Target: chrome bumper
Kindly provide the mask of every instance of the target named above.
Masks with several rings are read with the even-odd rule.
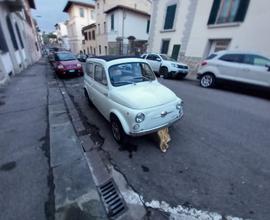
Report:
[[[134,137],[139,136],[141,136],[156,132],[161,129],[164,128],[169,127],[175,123],[183,117],[183,113],[182,115],[180,115],[173,120],[167,123],[157,127],[151,129],[145,130],[141,130],[137,132],[130,132],[129,135]]]

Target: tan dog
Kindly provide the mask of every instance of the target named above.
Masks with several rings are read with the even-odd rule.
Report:
[[[169,146],[168,143],[171,139],[169,133],[169,129],[167,128],[163,128],[165,129],[162,129],[157,132],[160,140],[160,148],[162,152],[166,152]]]

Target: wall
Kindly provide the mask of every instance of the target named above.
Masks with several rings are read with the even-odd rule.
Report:
[[[86,26],[95,22],[95,15],[94,8],[78,5],[72,4],[68,12],[69,14],[69,20],[67,24],[67,28],[69,41],[70,48],[72,52],[76,54],[80,52],[82,49],[82,41],[84,38],[81,32],[82,28]],[[80,8],[84,8],[84,17],[80,17]]]
[[[160,53],[162,43],[162,39],[170,39],[169,49],[168,51],[168,55],[171,55],[174,44],[182,44],[181,40],[184,36],[183,34],[185,30],[185,25],[189,10],[190,0],[165,0],[167,1],[161,0],[153,0],[153,8],[151,20],[150,37],[151,41],[148,50],[152,52],[156,52]],[[174,28],[170,31],[165,31],[163,30],[165,19],[167,6],[177,3],[176,13],[174,23]]]
[[[236,26],[222,27],[208,28],[207,23],[211,8],[213,0],[207,2],[199,1],[193,26],[190,38],[186,52],[185,56],[194,57],[203,57],[207,56],[207,47],[209,39],[231,39],[229,49],[236,50],[252,51],[260,53],[270,57],[270,47],[269,40],[270,26],[265,24],[265,22],[270,20],[269,7],[269,1],[265,0],[257,1],[250,1],[249,7],[245,18],[244,22]]]

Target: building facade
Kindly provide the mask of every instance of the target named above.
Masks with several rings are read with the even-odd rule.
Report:
[[[212,0],[208,1],[190,0],[153,0],[153,6],[150,31],[149,44],[148,50],[166,54],[174,58],[188,63],[196,71],[196,65],[202,59],[206,57],[211,53],[220,50],[228,49],[235,50],[254,51],[270,57],[270,46],[267,41],[269,37],[270,30],[270,26],[262,25],[265,21],[270,19],[270,15],[268,12],[269,1],[265,0],[258,1],[242,0]]]
[[[60,22],[56,24],[55,23],[55,28],[56,32],[57,40],[60,47],[65,49],[68,50],[70,49],[69,43],[67,30],[66,23],[64,22]]]
[[[126,53],[128,49],[127,45],[129,42],[128,37],[134,37],[138,45],[145,44],[148,38],[147,25],[149,26],[151,9],[151,1],[147,0],[131,0],[127,1],[115,0],[96,0],[95,11],[96,9],[96,35],[97,55],[100,55]],[[120,47],[120,52],[115,50]],[[133,45],[135,44],[133,41]]]
[[[73,53],[79,53],[83,50],[82,46],[82,42],[84,39],[81,31],[83,27],[93,23],[95,22],[95,10],[94,12],[95,7],[94,4],[86,3],[87,2],[71,1],[67,1],[67,3],[63,11],[64,12],[68,13],[69,17],[69,19],[66,24],[67,28],[69,43],[70,48]]]
[[[11,76],[20,72],[24,69],[29,65],[39,60],[41,56],[41,52],[37,34],[36,29],[37,28],[35,23],[31,16],[31,9],[35,9],[35,4],[33,0],[17,0],[13,1],[4,1],[0,2],[0,45],[0,84],[5,83]]]
[[[96,55],[97,46],[96,43],[96,24],[94,23],[92,24],[91,24],[82,28],[82,32],[84,37],[83,44],[83,53],[86,54],[92,55]]]

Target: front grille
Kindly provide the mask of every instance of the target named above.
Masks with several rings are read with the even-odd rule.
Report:
[[[122,214],[127,209],[124,201],[116,185],[112,179],[110,179],[110,180],[98,188],[100,194],[106,210],[109,217],[111,218],[115,218]]]
[[[188,69],[188,66],[181,65],[178,65],[177,64],[178,68],[184,69]]]

